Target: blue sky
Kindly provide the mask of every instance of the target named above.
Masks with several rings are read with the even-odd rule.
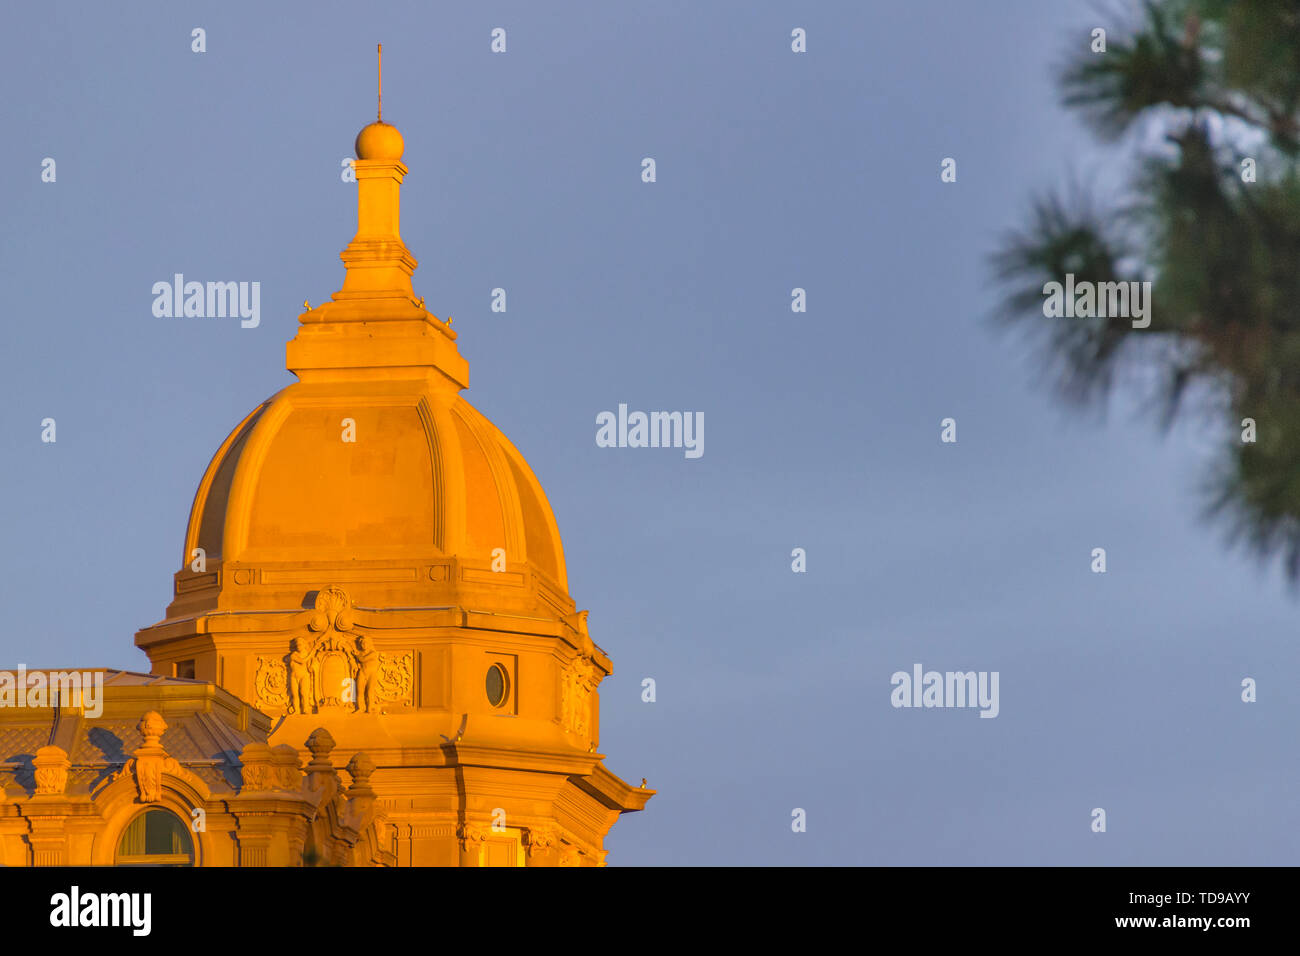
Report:
[[[322,301],[342,282],[338,254],[355,230],[355,198],[338,165],[374,109],[374,42],[385,43],[385,114],[406,136],[402,236],[420,263],[414,285],[436,315],[453,315],[473,381],[465,396],[512,438],[546,488],[565,542],[571,591],[617,671],[601,686],[602,748],[612,771],[660,790],[645,813],[623,817],[607,840],[610,864],[1293,864],[1297,858],[1297,607],[1276,574],[1231,551],[1201,519],[1198,485],[1215,446],[1209,424],[1159,436],[1135,395],[1120,398],[1104,421],[1071,417],[1049,399],[1027,343],[985,322],[997,299],[986,261],[1000,234],[1022,221],[1030,195],[1080,172],[1102,189],[1116,169],[1057,103],[1051,79],[1064,51],[1100,22],[1086,3],[757,4],[738,2],[411,4],[247,4],[29,4],[11,10],[0,43],[7,149],[0,151],[0,286],[7,301],[0,410],[0,578],[6,611],[0,654],[9,664],[148,667],[130,639],[168,604],[193,491],[214,449],[250,408],[291,381],[283,356],[303,300]],[[261,324],[154,318],[151,285],[174,274],[261,282]],[[890,707],[890,675],[920,662],[928,669],[1000,672],[1000,714]],[[596,447],[595,416],[618,407],[704,412],[706,453]],[[940,444],[939,420],[957,419],[958,443]],[[489,53],[489,32],[507,28],[508,53]],[[58,419],[58,444],[40,443],[43,417]],[[939,182],[942,158],[958,159],[958,182]],[[1107,548],[1108,573],[1090,573],[1090,551]],[[1240,701],[1241,678],[1259,681],[1258,703]],[[492,288],[507,288],[508,312],[489,311]],[[808,312],[790,312],[791,288],[807,289]],[[792,28],[807,29],[808,53],[790,52]],[[207,53],[190,52],[192,27],[207,30]],[[1090,831],[1092,807],[1107,809],[1107,833]],[[807,549],[807,573],[791,573],[792,548]],[[640,182],[644,156],[656,158],[657,183]],[[39,180],[45,156],[57,159],[57,183]],[[657,702],[641,702],[642,678],[656,679]],[[791,832],[794,807],[807,810],[807,833]]]

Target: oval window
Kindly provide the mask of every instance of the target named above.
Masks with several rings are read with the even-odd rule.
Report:
[[[506,701],[508,689],[508,682],[503,666],[494,663],[489,669],[486,676],[486,691],[489,702],[493,707],[501,707]]]

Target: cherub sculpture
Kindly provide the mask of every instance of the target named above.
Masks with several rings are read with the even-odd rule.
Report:
[[[291,653],[288,660],[289,683],[289,713],[311,713],[309,702],[313,701],[312,678],[302,638],[294,638],[291,643]]]
[[[368,636],[362,635],[357,638],[358,680],[357,710],[367,713],[372,713],[377,705],[377,697],[379,673],[379,655]]]

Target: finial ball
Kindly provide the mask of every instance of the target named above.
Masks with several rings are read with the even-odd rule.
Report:
[[[395,126],[382,121],[378,121],[368,125],[358,134],[355,144],[356,157],[361,160],[400,161],[404,150],[404,139]]]

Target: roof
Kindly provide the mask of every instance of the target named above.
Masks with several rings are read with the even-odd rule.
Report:
[[[6,800],[21,800],[35,793],[34,761],[37,750],[50,744],[63,748],[71,762],[67,793],[88,793],[121,768],[144,741],[138,726],[145,713],[155,710],[168,725],[160,741],[167,753],[217,792],[235,792],[239,786],[239,754],[248,743],[265,743],[271,725],[268,717],[212,683],[103,668],[61,669],[29,669],[27,673],[87,672],[102,676],[102,693],[87,694],[79,707],[0,707],[0,790]]]

